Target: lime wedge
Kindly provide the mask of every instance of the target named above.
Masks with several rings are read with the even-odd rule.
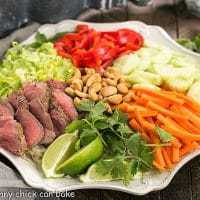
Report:
[[[63,173],[66,175],[72,175],[70,176],[76,175],[81,173],[91,164],[99,159],[103,152],[103,145],[100,138],[98,136],[96,139],[91,142],[91,143],[84,147],[74,154],[72,156],[59,166],[58,166],[56,170],[57,172],[62,174]]]
[[[97,165],[96,163],[92,165],[91,165],[86,173],[86,174],[81,175],[80,178],[81,181],[87,183],[105,181],[105,182],[114,180],[118,180],[117,179],[113,179],[111,175],[110,174],[102,175],[97,172],[96,167],[97,169]]]
[[[43,158],[42,159],[42,168],[44,173],[46,177],[61,177],[65,175],[63,174],[59,174],[55,172],[56,167],[61,163],[72,155],[75,151],[75,144],[78,139],[78,137],[77,133],[72,133],[74,134],[64,134],[57,138],[48,148],[44,154]]]

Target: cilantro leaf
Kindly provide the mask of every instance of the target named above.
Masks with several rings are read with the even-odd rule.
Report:
[[[83,129],[80,136],[80,141],[81,147],[85,146],[89,144],[91,142],[97,137],[97,135],[95,131],[96,130],[90,129]]]
[[[133,176],[136,175],[140,168],[141,164],[142,163],[137,160],[132,160],[130,163],[130,169],[131,173]]]
[[[121,123],[127,123],[128,122],[128,118],[126,114],[121,111],[116,109],[113,113],[112,118],[116,121],[120,122]]]
[[[159,136],[161,140],[161,142],[166,143],[172,141],[174,138],[171,134],[167,132],[163,129],[157,126],[156,128],[156,132]]]
[[[77,106],[79,107],[77,107],[79,111],[91,112],[94,107],[94,105],[95,105],[93,101],[87,100],[83,100],[85,101],[81,101],[81,103]]]
[[[104,138],[106,142],[108,145],[107,149],[106,147],[107,153],[108,154],[113,156],[118,155],[124,155],[126,148],[124,142],[116,136],[114,135],[110,135],[106,134],[106,136]]]
[[[152,166],[153,159],[153,155],[151,150],[147,145],[146,147],[146,142],[138,135],[140,134],[134,134],[128,139],[127,143],[127,147],[130,152],[130,156],[133,156],[133,159],[138,160],[136,161],[140,162],[140,169],[141,171],[145,171],[149,170]]]

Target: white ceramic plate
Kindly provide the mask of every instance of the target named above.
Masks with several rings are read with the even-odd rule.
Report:
[[[181,167],[186,163],[198,155],[200,155],[200,149],[193,152],[182,159],[176,166],[173,170],[161,173],[154,171],[145,174],[143,178],[137,177],[131,182],[129,186],[124,186],[121,182],[117,181],[108,182],[88,183],[81,183],[78,179],[74,179],[70,177],[61,178],[57,179],[48,179],[44,178],[42,172],[37,169],[34,163],[30,160],[17,157],[13,155],[5,150],[0,148],[0,153],[9,159],[15,166],[24,179],[26,183],[32,187],[54,192],[93,188],[102,189],[109,189],[116,190],[138,195],[143,195],[148,193],[152,191],[160,190],[166,187]],[[200,57],[199,55],[188,50],[177,44],[162,28],[155,26],[150,26],[140,22],[134,21],[128,21],[130,22],[118,23],[88,23],[84,23],[89,25],[100,31],[109,31],[116,30],[120,28],[130,28],[135,30],[139,32],[144,36],[145,40],[150,41],[167,46],[170,48],[191,56],[198,62],[200,62]],[[74,21],[70,20],[66,20],[61,22],[57,24],[51,24],[45,25],[40,27],[39,32],[44,33],[48,37],[53,37],[56,33],[66,31],[73,31],[76,25],[83,22]],[[30,43],[34,41],[35,33],[23,43]]]

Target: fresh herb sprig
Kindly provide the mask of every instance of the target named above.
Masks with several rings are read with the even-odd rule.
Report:
[[[101,159],[97,163],[97,172],[103,175],[110,174],[113,179],[123,179],[124,184],[128,184],[134,175],[139,171],[145,172],[152,168],[153,155],[152,152],[151,147],[149,147],[143,139],[128,126],[128,120],[125,114],[118,110],[114,110],[112,114],[106,112],[107,105],[102,101],[95,104],[94,102],[87,100],[81,103],[78,107],[79,111],[86,113],[83,119],[73,121],[66,129],[66,132],[73,132],[78,130],[80,135],[80,139],[78,143],[79,148],[78,149],[88,144],[98,136],[102,139],[102,143],[104,144],[104,153]]]

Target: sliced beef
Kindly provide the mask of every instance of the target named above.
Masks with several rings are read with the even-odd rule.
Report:
[[[21,125],[14,120],[14,114],[12,106],[9,103],[5,102],[1,102],[0,105],[0,146],[13,153],[14,154],[18,155],[22,155],[27,148],[26,140],[25,139]]]
[[[50,115],[48,112],[49,106],[50,92],[48,87],[46,83],[33,83],[29,84],[26,84],[23,89],[24,90],[24,94],[28,100],[29,102],[29,107],[31,112],[40,122],[43,125],[44,129],[44,137],[41,142],[43,144],[48,144],[52,142],[55,139],[56,135],[54,131],[53,123],[51,119]]]
[[[18,108],[16,113],[15,114],[16,118],[21,124],[23,128],[25,137],[27,142],[28,146],[31,147],[35,145],[40,143],[40,142],[44,136],[44,130],[40,122],[36,119],[32,113],[30,113],[28,109],[24,108]]]
[[[54,126],[54,129],[57,135],[60,135],[63,131],[67,125],[68,124],[69,124],[71,120],[70,119],[64,112],[62,108],[52,99],[50,107],[50,112],[51,118],[53,122]]]
[[[8,98],[8,102],[17,110],[19,107],[22,108],[28,108],[28,103],[23,93],[24,92],[20,90],[20,91],[12,93]]]
[[[45,144],[49,144],[50,143],[55,139],[56,135],[54,131],[54,128],[53,123],[51,119],[50,115],[45,109],[45,107],[39,98],[36,98],[32,100],[29,105],[30,106],[30,110],[34,115],[40,122],[43,125],[44,129],[44,137],[41,142],[41,143]]]
[[[25,150],[27,150],[27,146],[25,138],[23,134],[23,130],[20,124],[18,123],[14,120],[8,120],[2,125],[4,126],[0,126],[0,146],[7,150],[16,155],[20,155],[24,154]]]
[[[0,104],[0,127],[8,120],[13,120],[13,114],[12,110],[8,107],[6,103],[2,102]]]
[[[66,115],[69,117],[71,121],[75,120],[78,116],[78,114],[76,110],[72,100],[71,97],[70,97],[60,90],[58,89],[54,89],[52,92],[52,96],[55,100],[60,107],[61,105],[61,107]]]
[[[52,89],[58,89],[62,91],[64,91],[65,87],[66,89],[66,84],[63,82],[56,80],[48,80],[47,82],[48,86]]]
[[[29,83],[25,85],[24,86],[23,88],[24,94],[28,101],[31,102],[33,99],[38,98],[39,98],[44,107],[45,110],[48,111],[49,105],[50,92],[49,88],[46,83],[41,82],[39,83]]]
[[[10,103],[7,101],[5,101],[1,103],[2,105],[6,106],[6,107],[12,116],[14,116],[14,110]]]

